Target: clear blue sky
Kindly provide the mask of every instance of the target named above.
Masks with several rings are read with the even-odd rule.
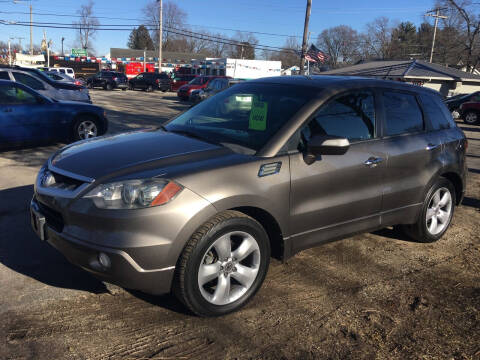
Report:
[[[187,14],[186,23],[191,24],[193,29],[203,28],[210,31],[220,32],[231,37],[235,32],[219,29],[224,28],[273,33],[302,37],[306,0],[174,0]],[[424,12],[432,8],[435,0],[370,0],[366,1],[350,0],[340,0],[332,1],[312,0],[312,13],[310,23],[310,29],[314,38],[324,29],[343,24],[348,25],[359,31],[365,29],[365,24],[380,16],[385,16],[395,21],[410,21],[417,25],[422,22]],[[99,16],[134,19],[139,20],[114,20],[100,19],[100,24],[141,24],[143,15],[141,10],[150,0],[96,0],[94,6],[95,14]],[[86,4],[89,0],[32,0],[34,12],[75,15],[81,4]],[[129,31],[102,31],[97,33],[94,43],[97,55],[106,55],[111,47],[126,47]],[[0,2],[0,19],[12,21],[29,21],[29,14],[6,14],[1,12],[28,12],[28,0],[17,4]],[[66,39],[64,45],[67,50],[73,46],[76,35],[74,30],[56,29],[46,29],[48,38],[53,40],[53,50],[60,50],[60,40],[63,35]],[[7,41],[9,37],[24,37],[23,44],[29,44],[29,28],[0,25],[0,40]],[[282,46],[286,37],[261,35],[256,34],[261,45]],[[45,22],[71,23],[75,18],[71,17],[34,16],[34,21]],[[39,44],[43,35],[42,28],[34,28],[34,43]]]

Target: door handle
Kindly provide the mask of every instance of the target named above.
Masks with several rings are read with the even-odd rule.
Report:
[[[364,162],[364,166],[365,165],[372,168],[376,167],[379,163],[383,162],[383,158],[377,157],[370,157],[369,159]]]
[[[427,151],[430,151],[435,149],[439,147],[440,145],[441,144],[437,144],[429,143],[426,148]]]

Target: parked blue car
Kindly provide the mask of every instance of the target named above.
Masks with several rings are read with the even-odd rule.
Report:
[[[105,134],[108,128],[108,122],[104,110],[100,107],[85,103],[53,100],[42,95],[30,88],[17,82],[0,80],[0,148],[21,145],[29,143],[45,143],[57,141],[67,142],[87,139]]]

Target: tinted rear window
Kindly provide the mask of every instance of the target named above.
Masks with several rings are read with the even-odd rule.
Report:
[[[447,129],[451,127],[449,120],[445,115],[445,114],[442,110],[443,105],[440,101],[436,102],[433,96],[422,94],[420,97],[424,110],[431,123],[433,130]]]
[[[423,114],[422,113],[415,96],[408,94],[396,92],[383,92],[383,101],[385,109],[386,124],[385,135],[389,136],[417,132],[424,130]]]
[[[10,78],[8,72],[0,72],[0,79],[3,80],[10,80]]]

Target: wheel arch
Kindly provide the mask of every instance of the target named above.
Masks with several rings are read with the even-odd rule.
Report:
[[[74,127],[77,122],[83,118],[89,117],[88,118],[96,120],[98,124],[101,128],[101,134],[98,135],[103,135],[105,132],[105,126],[102,120],[99,115],[92,112],[89,112],[83,111],[78,113],[73,117],[73,121],[72,126]],[[75,130],[75,128],[72,128],[72,134]]]
[[[451,182],[454,187],[455,191],[455,200],[457,206],[461,203],[463,196],[463,183],[462,179],[458,173],[452,171],[448,171],[441,174],[439,176],[445,178]]]
[[[260,223],[267,233],[269,239],[271,250],[272,257],[281,260],[284,258],[284,243],[282,231],[278,221],[272,214],[265,210],[261,208],[253,206],[240,206],[228,209],[238,211],[247,215],[251,217]]]

